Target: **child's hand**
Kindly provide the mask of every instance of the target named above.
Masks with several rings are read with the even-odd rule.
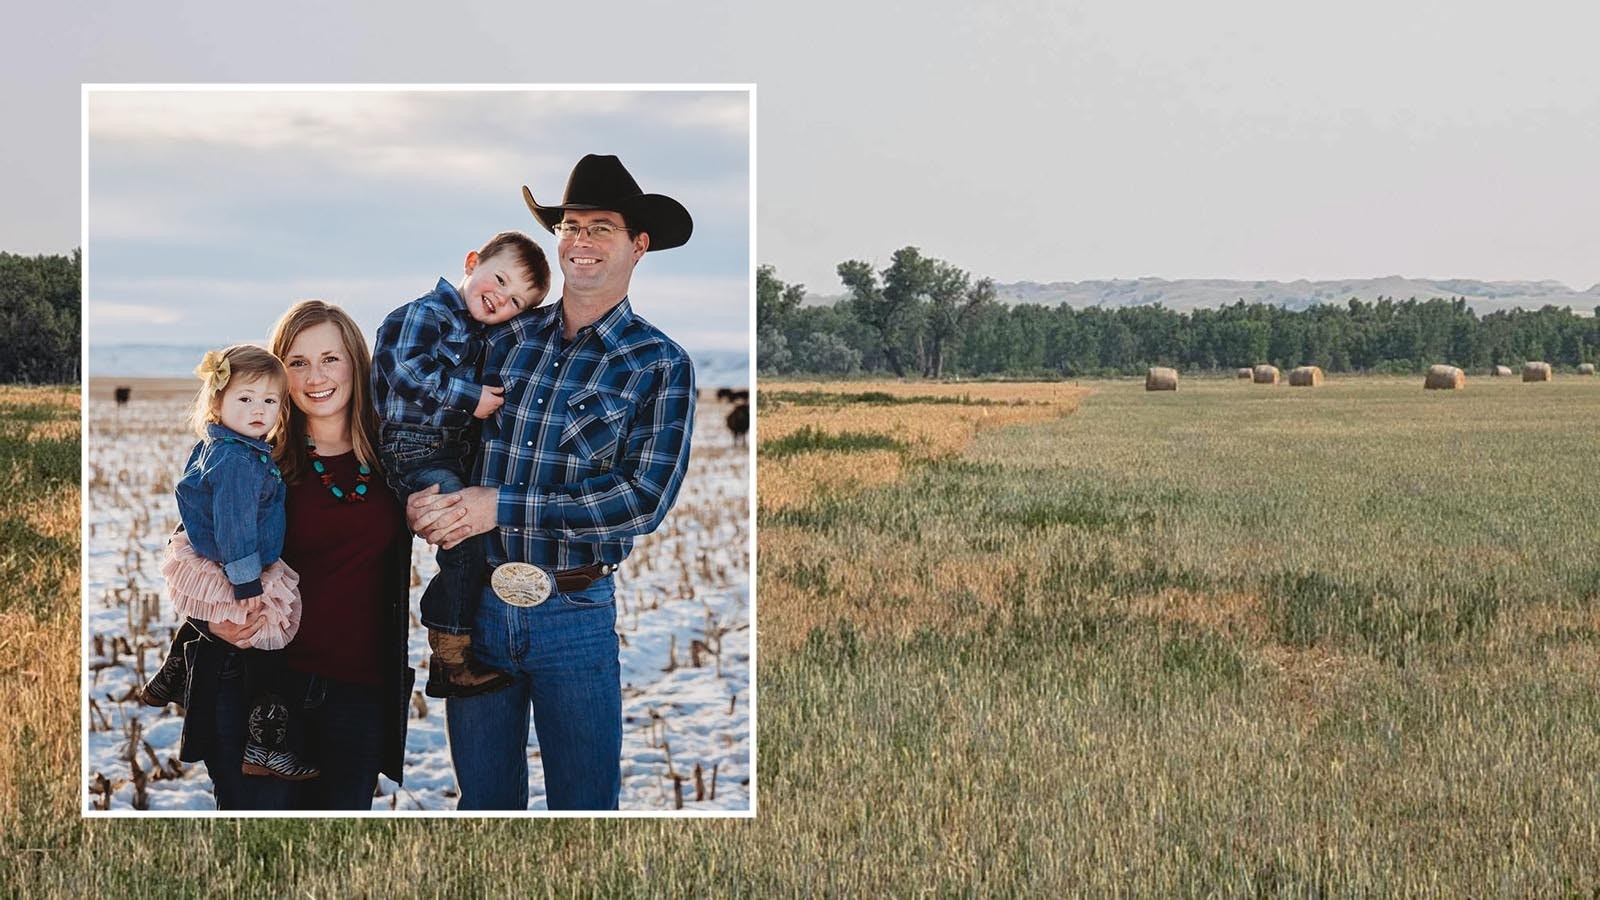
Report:
[[[482,390],[475,410],[473,414],[476,419],[485,419],[496,412],[504,404],[504,388],[484,386]]]

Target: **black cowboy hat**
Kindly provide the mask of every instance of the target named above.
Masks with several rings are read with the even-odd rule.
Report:
[[[530,210],[547,231],[553,232],[566,210],[608,210],[623,214],[632,230],[649,233],[649,251],[677,248],[689,241],[693,225],[690,213],[677,201],[664,195],[644,193],[616,156],[590,154],[583,157],[572,170],[561,205],[540,206],[527,187],[523,187],[524,198]]]

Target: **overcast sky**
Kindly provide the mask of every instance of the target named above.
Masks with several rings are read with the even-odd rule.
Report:
[[[8,52],[0,56],[8,139],[0,142],[0,247],[23,252],[60,252],[78,243],[78,86],[82,81],[555,82],[749,82],[758,84],[758,260],[821,293],[839,292],[834,266],[851,257],[883,263],[906,243],[999,281],[1135,277],[1337,278],[1387,275],[1559,280],[1581,289],[1600,281],[1600,81],[1594,61],[1600,7],[1562,2],[1481,5],[1401,2],[1157,4],[1110,0],[887,4],[817,0],[801,4],[647,2],[610,7],[482,2],[460,10],[419,2],[230,4],[181,0],[169,3],[18,4],[7,12]]]
[[[697,227],[687,247],[647,254],[635,276],[634,308],[692,350],[742,350],[749,344],[749,94],[745,91],[645,91],[91,90],[88,101],[88,304],[92,342],[172,342],[217,344],[260,339],[291,300],[313,296],[341,304],[372,334],[387,312],[431,289],[440,275],[459,283],[466,255],[500,230],[530,232],[553,257],[556,240],[535,223],[520,193],[524,183],[542,203],[559,203],[571,166],[587,152],[616,153],[647,192],[671,194],[691,211]]]

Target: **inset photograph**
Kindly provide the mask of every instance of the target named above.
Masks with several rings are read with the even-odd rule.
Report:
[[[751,380],[753,87],[612,88],[135,86],[85,86],[84,301],[86,324],[83,613],[84,814],[575,814],[751,816],[754,811]]]

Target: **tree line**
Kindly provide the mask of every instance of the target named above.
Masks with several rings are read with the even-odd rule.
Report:
[[[70,255],[26,256],[0,252],[0,383],[76,383],[81,377],[81,251],[75,249]]]
[[[1479,317],[1462,298],[1350,300],[1296,311],[1261,302],[1179,312],[1158,305],[1114,308],[999,304],[991,278],[980,278],[909,246],[897,251],[882,272],[862,260],[849,260],[836,267],[848,297],[830,305],[804,306],[804,285],[783,283],[771,265],[758,268],[758,365],[762,373],[776,375],[843,375],[1068,377],[1142,374],[1151,365],[1169,366],[1188,371],[1222,370],[1267,363],[1284,368],[1314,364],[1330,372],[1364,371],[1413,374],[1439,362],[1472,370],[1536,359],[1567,367],[1600,359],[1600,306],[1593,317],[1579,316],[1568,308],[1499,311]]]

